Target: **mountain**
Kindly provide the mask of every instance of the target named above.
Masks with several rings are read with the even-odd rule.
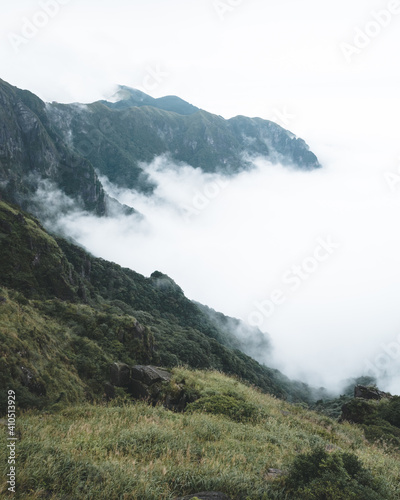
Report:
[[[268,339],[258,330],[190,301],[172,279],[156,270],[149,279],[133,271],[92,256],[83,249],[63,239],[51,237],[37,220],[17,207],[0,202],[0,260],[1,264],[0,289],[1,384],[0,401],[6,401],[4,390],[11,384],[18,389],[20,407],[38,406],[42,407],[56,402],[62,393],[71,402],[83,401],[87,397],[101,399],[110,376],[110,368],[113,363],[152,363],[167,367],[186,365],[193,368],[214,369],[233,374],[276,396],[294,401],[311,401],[325,394],[299,382],[291,381],[277,370],[261,365],[245,353],[271,349]],[[242,343],[234,334],[239,327],[253,342],[248,345]]]
[[[219,172],[230,175],[251,167],[251,157],[262,156],[271,161],[308,169],[319,168],[319,162],[304,141],[274,123],[256,118],[237,117],[227,120],[197,108],[177,97],[171,96],[155,99],[137,90],[121,86],[114,102],[101,101],[90,104],[47,104],[29,91],[21,90],[0,80],[0,194],[4,199],[40,214],[51,204],[34,195],[41,191],[58,192],[59,201],[65,195],[73,200],[82,209],[101,215],[108,214],[117,203],[106,194],[98,177],[99,172],[117,185],[146,192],[154,188],[148,179],[143,166],[161,155],[166,155],[178,165],[183,162],[207,172]],[[64,204],[68,211],[68,198]]]
[[[251,157],[260,156],[299,168],[319,168],[319,162],[304,142],[269,121],[239,117],[227,120],[191,106],[175,96],[157,99],[123,87],[113,101],[81,105],[46,104],[37,97],[0,81],[0,414],[8,419],[8,432],[0,433],[0,447],[10,454],[0,482],[0,496],[5,496],[15,480],[14,454],[17,447],[17,498],[73,498],[167,500],[219,499],[224,500],[264,499],[287,500],[390,500],[399,498],[400,399],[371,387],[357,386],[354,399],[348,393],[336,399],[322,388],[314,389],[256,361],[260,353],[271,353],[270,339],[259,330],[186,298],[182,289],[168,276],[155,270],[149,278],[92,255],[72,241],[49,233],[32,213],[43,214],[38,194],[47,188],[54,194],[45,203],[68,210],[69,203],[103,217],[119,204],[104,192],[97,171],[119,185],[144,191],[152,189],[142,164],[164,154],[178,164],[184,161],[207,172],[221,172],[228,176],[251,166]],[[15,395],[17,424],[12,424]],[[371,383],[365,377],[356,383]],[[7,437],[15,434],[16,444]]]
[[[53,355],[63,360],[59,365],[61,372],[72,373],[79,386],[93,397],[102,397],[110,363],[154,362],[168,367],[185,364],[194,368],[216,369],[236,375],[277,396],[296,401],[312,401],[317,393],[305,384],[289,380],[279,372],[262,365],[250,357],[272,351],[269,339],[258,330],[187,299],[178,285],[170,278],[157,271],[147,278],[133,271],[94,257],[73,243],[49,234],[33,216],[20,210],[27,209],[41,216],[48,205],[57,211],[69,209],[69,199],[74,200],[74,205],[103,217],[118,202],[107,197],[96,172],[108,175],[113,182],[140,190],[151,189],[144,174],[142,163],[166,153],[176,162],[187,162],[208,172],[223,172],[228,175],[251,166],[242,155],[265,155],[271,160],[297,161],[298,168],[317,168],[319,164],[304,142],[271,122],[240,117],[228,121],[199,109],[174,96],[156,99],[135,90],[121,86],[114,102],[97,102],[90,105],[45,103],[33,94],[0,81],[0,253],[4,324],[14,332],[11,337],[3,332],[4,343],[9,349],[3,369],[3,377],[13,376],[27,396],[26,406],[37,396],[36,405],[48,404],[55,396],[54,379],[40,346],[30,337],[45,339],[54,349]],[[22,305],[26,310],[22,324],[16,327],[10,317]],[[42,202],[37,194],[46,188],[56,194]],[[79,401],[78,395],[67,390],[68,398]],[[70,354],[64,360],[59,349],[60,345]],[[243,343],[236,334],[240,330],[242,338],[252,339]],[[96,366],[89,370],[94,358],[99,360]],[[77,346],[86,347],[78,357]],[[60,344],[57,339],[58,334],[64,339]],[[21,331],[29,340],[20,338]]]

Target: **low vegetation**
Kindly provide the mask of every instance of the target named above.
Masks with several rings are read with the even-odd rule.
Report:
[[[312,500],[371,500],[400,499],[400,459],[398,451],[367,442],[361,428],[348,423],[341,424],[330,418],[280,400],[215,371],[192,371],[176,367],[168,391],[182,385],[198,395],[198,404],[188,405],[185,412],[175,413],[159,405],[153,406],[144,402],[128,403],[121,398],[108,403],[71,406],[63,402],[48,412],[30,410],[18,417],[18,488],[21,499],[51,499],[69,498],[167,500],[201,491],[221,491],[235,500]],[[5,450],[5,437],[3,432],[0,439],[0,449]],[[273,468],[281,470],[283,474],[277,477],[269,471]],[[0,493],[5,494],[4,482]]]
[[[354,399],[345,404],[343,411],[343,417],[352,422],[359,424],[364,430],[366,438],[372,442],[384,442],[387,446],[391,446],[400,449],[400,396],[394,396],[390,398],[385,398],[379,401],[360,399]]]

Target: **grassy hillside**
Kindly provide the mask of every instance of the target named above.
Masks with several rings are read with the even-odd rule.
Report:
[[[188,407],[184,413],[174,413],[160,406],[154,407],[145,403],[129,404],[118,403],[95,405],[61,406],[47,413],[29,412],[18,417],[18,488],[21,499],[91,498],[95,499],[170,500],[182,495],[214,490],[223,492],[235,500],[287,499],[298,500],[394,500],[400,498],[400,459],[399,452],[381,445],[367,443],[361,429],[349,423],[341,424],[327,417],[284,402],[214,371],[194,371],[178,368],[173,370],[173,377],[166,391],[174,392],[177,386],[185,386],[187,390],[196,391],[201,399]],[[5,435],[1,433],[0,449],[5,450]],[[280,477],[268,469],[279,469],[285,473]]]

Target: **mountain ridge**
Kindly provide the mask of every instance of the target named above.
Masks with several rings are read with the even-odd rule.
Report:
[[[318,160],[304,141],[275,123],[258,118],[236,117],[228,120],[198,108],[175,96],[168,96],[156,99],[123,86],[129,97],[114,103],[99,101],[88,104],[72,104],[46,103],[29,91],[19,89],[0,79],[0,192],[4,198],[40,215],[40,209],[31,202],[42,181],[49,181],[53,187],[73,199],[80,208],[100,216],[107,215],[116,203],[105,192],[98,174],[105,176],[118,186],[149,193],[155,188],[142,166],[165,154],[178,165],[187,164],[208,173],[219,173],[229,176],[252,168],[252,159],[261,156],[272,162],[304,169],[321,168]]]

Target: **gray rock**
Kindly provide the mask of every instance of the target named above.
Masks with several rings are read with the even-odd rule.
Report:
[[[175,500],[192,500],[193,498],[197,498],[200,500],[230,500],[232,499],[223,493],[219,492],[200,492],[202,493],[197,493],[183,497],[176,498]]]
[[[354,397],[357,398],[361,398],[369,400],[379,400],[383,398],[388,398],[393,397],[388,393],[386,393],[374,387],[368,387],[360,385],[356,385],[354,391]]]
[[[157,382],[161,381],[168,382],[171,378],[171,374],[167,371],[151,366],[137,365],[132,367],[131,374],[131,379],[142,382],[144,384],[150,386]]]
[[[269,468],[268,471],[268,476],[272,478],[278,477],[284,474],[284,472],[282,470],[273,468]]]

